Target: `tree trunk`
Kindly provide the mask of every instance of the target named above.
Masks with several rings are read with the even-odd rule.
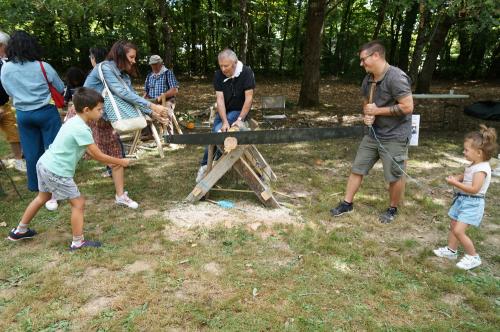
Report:
[[[399,6],[396,6],[394,14],[392,18],[391,16],[391,42],[389,51],[388,58],[389,63],[395,63],[396,56],[397,52],[399,38],[399,34],[401,29],[402,22],[402,18],[400,14],[401,10]]]
[[[240,7],[239,11],[240,15],[241,32],[239,44],[239,57],[242,62],[245,63],[247,62],[248,40],[249,23],[248,22],[248,13],[247,0],[240,0]]]
[[[157,11],[152,8],[148,7],[145,11],[146,15],[146,21],[148,37],[149,46],[149,50],[151,54],[159,54],[159,47],[158,34],[156,30],[155,24],[156,18],[156,12]]]
[[[298,51],[300,47],[301,39],[301,34],[300,30],[301,24],[301,20],[300,18],[302,10],[302,0],[299,0],[297,8],[297,18],[295,28],[295,40],[293,52],[293,71],[295,74],[297,66],[299,62],[299,53]]]
[[[231,32],[234,31],[235,27],[235,21],[233,11],[233,1],[231,0],[225,0],[223,5],[225,10],[226,22],[225,22],[227,30]],[[233,43],[234,39],[231,33],[227,34],[227,32],[224,36],[223,44],[223,48],[233,48],[234,51],[238,51],[234,48]]]
[[[487,76],[488,78],[495,79],[500,78],[500,42],[497,41],[496,47],[494,49],[491,62],[489,67],[488,69]]]
[[[419,24],[418,33],[412,57],[412,60],[409,72],[412,82],[416,82],[420,65],[422,60],[422,56],[425,44],[426,44],[429,37],[428,31],[428,27],[430,23],[431,14],[429,10],[426,5],[426,0],[420,0],[419,9]]]
[[[458,30],[458,39],[460,46],[460,51],[459,55],[457,59],[457,65],[463,68],[467,68],[470,59],[471,51],[471,42],[469,34],[467,32],[465,24],[461,24]]]
[[[425,60],[423,66],[422,70],[418,78],[416,89],[416,93],[429,93],[430,89],[430,85],[434,71],[436,67],[437,61],[438,56],[442,48],[445,43],[447,34],[454,22],[454,20],[449,14],[445,13],[439,19],[439,21],[429,43],[428,52]]]
[[[291,0],[287,0],[286,14],[285,18],[285,22],[283,28],[283,37],[281,43],[280,55],[279,62],[279,69],[280,73],[282,71],[284,54],[285,46],[287,37],[289,20],[291,9],[292,11],[292,2]]]
[[[351,8],[352,8],[352,0],[346,0],[345,3],[345,7],[342,15],[342,19],[339,34],[338,32],[337,40],[335,48],[335,51],[333,55],[333,65],[332,72],[334,75],[338,75],[342,73],[344,66],[344,62],[345,48],[346,50],[345,44],[347,41],[347,30],[349,25]]]
[[[414,0],[413,5],[406,11],[404,24],[403,26],[399,54],[398,67],[406,73],[408,69],[409,59],[409,52],[411,44],[411,39],[414,25],[416,21],[419,8],[419,4],[418,1]]]
[[[299,99],[299,105],[303,107],[314,106],[319,105],[320,62],[321,38],[327,3],[327,0],[309,0],[306,23],[306,42],[303,54],[304,61],[303,70],[303,75]]]
[[[189,6],[189,14],[190,18],[189,20],[190,32],[189,36],[190,44],[189,67],[191,73],[195,74],[199,74],[199,68],[198,63],[199,59],[198,38],[199,31],[198,30],[199,14],[200,0],[192,0]]]
[[[377,23],[376,27],[373,34],[372,40],[374,40],[378,39],[379,34],[383,23],[384,21],[386,8],[387,6],[388,0],[381,0],[378,8]]]
[[[265,41],[263,53],[263,66],[267,73],[268,72],[269,72],[271,68],[271,61],[272,39],[272,28],[271,15],[271,11],[269,7],[269,2],[266,2],[266,20]]]
[[[476,78],[480,72],[485,56],[487,48],[488,37],[491,32],[490,27],[485,27],[484,29],[474,34],[473,38],[473,42],[471,58],[475,60],[472,65],[471,78]]]
[[[162,34],[163,38],[162,38],[164,46],[165,53],[164,54],[164,62],[167,67],[173,68],[173,54],[174,46],[172,43],[172,30],[170,24],[169,25],[168,9],[165,1],[161,0],[158,0],[159,10],[160,8],[160,13],[162,21]]]
[[[208,19],[208,29],[209,27],[208,35],[209,33],[208,42],[208,49],[207,56],[208,58],[207,65],[204,71],[208,74],[211,70],[211,68],[212,63],[217,59],[215,59],[217,51],[216,50],[216,39],[215,34],[213,8],[213,4],[211,0],[208,0],[207,2],[209,14]]]

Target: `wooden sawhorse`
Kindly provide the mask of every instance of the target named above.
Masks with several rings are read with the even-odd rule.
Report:
[[[195,187],[185,200],[191,202],[197,201],[204,197],[223,175],[227,173],[230,169],[234,169],[245,181],[254,192],[261,202],[267,207],[278,208],[279,204],[273,194],[269,183],[276,180],[277,178],[274,172],[254,145],[235,145],[233,140],[227,144],[225,143],[225,151],[221,158],[213,166],[214,145],[209,145],[209,151],[207,169],[206,173],[203,179],[197,183]]]

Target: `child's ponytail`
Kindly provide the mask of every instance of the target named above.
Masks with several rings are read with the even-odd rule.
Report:
[[[494,155],[497,149],[497,134],[495,128],[489,127],[481,123],[479,132],[482,138],[482,142],[479,148],[483,151],[484,155],[484,160],[486,161],[491,159]]]

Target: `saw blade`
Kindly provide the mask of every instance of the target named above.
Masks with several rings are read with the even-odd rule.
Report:
[[[199,133],[175,135],[164,135],[165,143],[193,145],[222,145],[227,137],[235,137],[240,145],[255,144],[272,144],[289,143],[305,141],[312,141],[339,138],[354,137],[361,137],[363,134],[363,126],[347,126],[345,127],[311,128],[293,128],[277,130],[267,130],[245,131],[213,133]]]

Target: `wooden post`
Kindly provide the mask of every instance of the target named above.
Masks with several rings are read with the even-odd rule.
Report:
[[[164,154],[163,149],[162,142],[159,136],[153,121],[151,121],[150,126],[151,131],[154,139],[157,146],[158,151],[160,156],[160,158],[164,158]]]
[[[139,140],[141,134],[141,130],[137,130],[134,135],[134,138],[131,146],[129,150],[128,155],[132,155],[136,153],[135,152],[137,148]]]

